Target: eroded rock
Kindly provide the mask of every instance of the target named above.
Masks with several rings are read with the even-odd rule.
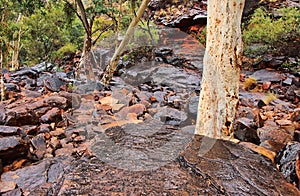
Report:
[[[252,195],[274,195],[283,193],[286,195],[299,195],[300,193],[298,190],[287,182],[267,159],[260,155],[252,152],[237,144],[227,141],[217,140],[213,140],[200,136],[195,136],[193,141],[189,145],[185,151],[181,154],[179,158],[181,165],[191,171],[195,175],[199,176],[213,183],[215,187],[219,187],[222,191],[221,194],[227,195],[243,195],[247,194]],[[211,148],[204,154],[200,153],[204,149],[203,145],[208,142],[211,142]]]
[[[298,188],[299,186],[299,179],[296,173],[296,162],[298,155],[298,154],[300,151],[300,143],[298,142],[292,142],[284,147],[277,155],[275,160],[278,165],[279,165],[279,169],[280,171],[283,175],[290,183],[295,184]]]

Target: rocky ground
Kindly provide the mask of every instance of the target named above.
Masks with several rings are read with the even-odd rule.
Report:
[[[298,195],[300,166],[299,160],[300,140],[300,125],[299,98],[300,76],[298,72],[292,73],[276,69],[288,56],[270,56],[257,63],[245,58],[245,68],[241,76],[240,103],[235,133],[237,143],[209,139],[193,135],[201,79],[202,61],[204,49],[194,38],[176,30],[159,28],[159,42],[150,46],[143,44],[124,54],[119,68],[110,86],[106,87],[96,82],[86,82],[87,74],[83,68],[75,78],[72,69],[80,58],[72,56],[65,59],[59,68],[49,63],[42,63],[33,67],[4,73],[7,92],[7,101],[1,102],[0,124],[0,170],[1,176],[0,191],[2,195],[190,195],[231,195],[235,194],[252,195]],[[113,50],[102,45],[93,52],[94,58],[88,62],[94,64],[94,72],[98,81]],[[191,12],[182,18],[186,20],[195,20],[204,16],[206,3],[203,1],[194,7],[202,12],[193,16],[194,10],[187,9]],[[259,69],[249,69],[249,63],[258,64]],[[275,96],[268,92],[277,92]]]

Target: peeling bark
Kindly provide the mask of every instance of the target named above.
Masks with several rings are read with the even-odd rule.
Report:
[[[209,0],[208,5],[207,42],[204,60],[204,66],[198,110],[196,129],[195,133],[198,134],[214,138],[223,138],[223,139],[232,137],[235,116],[239,98],[238,96],[239,90],[239,79],[242,61],[241,61],[243,46],[242,48],[241,25],[241,19],[245,0],[224,0],[220,5],[220,1],[214,0]]]

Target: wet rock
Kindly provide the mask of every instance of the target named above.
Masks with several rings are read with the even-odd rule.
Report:
[[[261,146],[259,146],[249,142],[240,142],[242,143],[238,143],[241,145],[248,148],[253,151],[258,153],[266,157],[272,161],[273,163],[274,161],[274,160],[276,153],[272,151]]]
[[[34,153],[38,159],[42,159],[43,157],[46,152],[46,146],[45,135],[43,134],[38,134],[38,135],[34,137],[31,141],[32,144],[34,148],[34,151],[31,153]]]
[[[6,91],[12,91],[16,92],[20,91],[20,89],[18,85],[11,83],[5,83],[5,87]]]
[[[45,88],[51,91],[56,92],[60,91],[60,89],[64,84],[65,86],[65,82],[60,79],[59,77],[53,75],[49,77],[47,77],[45,78],[43,82],[44,82],[44,86],[47,87]]]
[[[288,85],[292,85],[293,79],[289,77],[287,78],[283,81],[283,84]]]
[[[167,92],[157,91],[153,93],[153,97],[154,96],[156,101],[160,102],[164,101],[164,98],[167,93],[165,93]]]
[[[292,121],[296,121],[296,122],[300,121],[300,108],[296,108],[293,112],[291,116]]]
[[[22,190],[19,188],[12,190],[2,194],[2,196],[23,196]]]
[[[258,4],[262,1],[258,0],[246,0],[245,3],[243,12],[243,16],[246,17],[253,13],[255,9],[260,5]]]
[[[200,80],[200,76],[196,73],[189,73],[186,71],[182,69],[174,67],[166,66],[160,66],[153,74],[151,77],[153,81],[157,84],[164,86],[167,86],[173,89],[177,92],[182,92],[184,88],[185,89],[195,89]]]
[[[298,154],[300,151],[300,143],[296,142],[293,142],[293,143],[286,145],[277,155],[275,160],[278,165],[279,165],[279,169],[280,171],[283,175],[290,183],[295,184],[298,188],[299,186],[299,180],[296,173],[296,161]]]
[[[187,120],[187,114],[184,112],[173,108],[167,107],[161,107],[163,108],[159,108],[157,113],[153,116],[154,118],[159,120],[167,124],[174,125],[180,125],[185,121]]]
[[[17,158],[24,157],[27,155],[29,147],[28,143],[20,137],[18,136],[10,136],[6,137],[0,138],[0,156],[2,160],[3,165],[9,164]]]
[[[54,150],[55,149],[62,147],[61,146],[59,139],[56,137],[52,137],[50,140],[50,144]]]
[[[64,157],[58,158],[46,159],[34,165],[22,168],[15,171],[11,171],[3,173],[1,177],[2,182],[13,182],[17,184],[17,187],[21,188],[23,192],[25,192],[29,195],[34,195],[38,193],[34,190],[42,187],[46,188],[47,187],[52,190],[53,195],[58,195],[55,192],[54,184],[50,184],[55,182],[58,183],[61,178],[66,172],[70,170],[70,164],[71,158]],[[41,193],[37,194],[41,196]]]
[[[277,68],[280,67],[284,62],[284,58],[286,57],[277,57],[275,58],[271,58],[273,59],[269,62],[269,66],[273,68]]]
[[[24,76],[24,75],[29,77],[32,78],[37,78],[38,75],[37,72],[29,68],[22,68],[22,69],[16,72],[11,74],[11,77]]]
[[[189,114],[190,114],[195,117],[197,116],[198,108],[199,98],[198,96],[194,96],[192,97],[191,97],[188,103],[189,103]]]
[[[146,109],[145,105],[141,104],[137,104],[127,107],[124,108],[119,111],[116,115],[119,119],[126,119],[126,118],[129,113],[134,113],[138,116],[143,114],[146,110]]]
[[[7,192],[10,191],[11,191],[16,188],[16,183],[12,181],[8,181],[2,182],[0,180],[0,192],[1,196],[2,194]]]
[[[259,145],[276,153],[278,153],[285,145],[281,143],[275,142],[277,141],[270,140],[266,140],[262,142]]]
[[[48,132],[52,131],[52,127],[48,124],[41,124],[38,128],[38,133],[50,133]]]
[[[250,77],[251,77],[255,78],[258,83],[269,82],[269,81],[274,82],[279,82],[283,79],[284,75],[272,70],[260,69],[262,70],[259,70],[253,73]]]
[[[41,122],[45,123],[49,122],[47,123],[52,122],[56,122],[56,123],[60,121],[61,120],[62,120],[61,114],[61,110],[58,108],[52,108],[51,110],[47,111],[47,113],[40,117]]]
[[[44,98],[43,102],[50,106],[51,107],[57,107],[61,109],[65,109],[72,106],[68,105],[68,100],[66,98],[54,95],[55,96],[52,96]]]
[[[7,126],[0,126],[0,135],[3,136],[9,136],[18,135],[24,138],[25,136],[26,138],[26,133],[21,129],[19,127]]]
[[[180,164],[193,174],[208,180],[220,188],[220,194],[229,195],[272,195],[281,194],[284,192],[285,195],[299,195],[299,191],[288,183],[279,173],[273,165],[264,157],[249,150],[242,146],[228,141],[214,140],[200,136],[195,136],[193,140],[186,149],[179,157]],[[210,141],[209,149],[205,149],[204,143],[207,145]]]
[[[60,91],[59,94],[59,96],[63,97],[67,99],[67,106],[70,107],[74,108],[75,109],[79,108],[81,103],[81,96],[79,94],[66,92],[67,91]]]
[[[25,105],[21,105],[12,109],[8,109],[6,113],[6,120],[5,124],[8,125],[13,126],[32,125],[37,124],[38,122],[38,117],[34,111],[28,109]]]
[[[257,133],[257,127],[255,127],[253,120],[244,117],[242,118],[238,118],[237,120],[237,124],[234,133],[235,138],[236,138],[242,141],[256,143],[254,144],[259,144],[260,140]]]
[[[32,70],[38,73],[44,72],[52,70],[52,69],[54,66],[55,65],[49,62],[43,62],[41,63],[40,63],[32,67],[31,66],[31,70]]]
[[[283,129],[279,127],[275,126],[269,126],[267,125],[261,128],[257,129],[258,137],[259,137],[261,142],[265,141],[266,140],[272,140],[278,142],[278,143],[287,144],[287,143],[292,141],[294,136],[288,133]]]
[[[6,120],[6,110],[4,106],[0,105],[0,123],[1,125],[5,124]]]

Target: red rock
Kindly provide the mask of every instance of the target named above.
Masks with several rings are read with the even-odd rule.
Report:
[[[61,110],[58,108],[52,108],[52,109],[47,112],[47,113],[40,117],[41,122],[57,122],[61,120],[62,120],[61,114]]]
[[[153,96],[152,96],[149,98],[151,102],[156,102],[158,100]]]
[[[291,117],[291,120],[294,121],[300,121],[300,108],[296,108],[293,113]]]
[[[76,136],[73,140],[75,142],[81,142],[85,141],[85,136],[84,136],[78,135],[80,136]]]
[[[46,146],[45,135],[42,133],[34,137],[31,141],[32,144],[35,150],[33,152],[36,156],[38,159],[42,159],[44,155],[46,152]]]
[[[268,82],[264,82],[262,85],[263,90],[267,90],[271,87],[271,83],[269,80]]]
[[[38,126],[34,125],[25,125],[20,127],[22,128],[20,129],[24,130],[27,135],[36,135],[38,132]]]
[[[98,110],[102,110],[107,111],[111,110],[113,108],[109,105],[97,104],[95,104],[95,108]]]
[[[50,140],[50,145],[51,145],[53,149],[57,149],[57,148],[61,147],[60,140],[59,141],[57,137],[52,137]]]
[[[52,136],[60,138],[65,137],[65,129],[61,128],[56,128],[55,130],[50,132],[51,136]]]
[[[276,155],[276,153],[263,147],[255,145],[255,144],[248,142],[241,142],[240,145],[242,145],[252,150],[253,151],[258,153],[268,158],[274,163],[274,159]]]
[[[70,107],[72,106],[68,105],[68,102],[66,98],[58,96],[54,95],[56,96],[52,96],[44,98],[43,102],[48,103],[46,104],[52,107],[57,107],[61,109],[67,109],[65,108]]]
[[[276,153],[278,153],[285,145],[281,143],[275,142],[277,141],[270,140],[267,140],[263,141],[261,144],[260,142],[260,146],[261,146]]]
[[[283,129],[276,126],[265,126],[262,128],[257,129],[258,137],[259,137],[261,142],[265,141],[266,140],[272,140],[278,142],[278,143],[287,144],[287,143],[292,141],[293,139],[293,135],[289,134],[284,130]]]
[[[15,189],[17,184],[15,182],[11,181],[5,181],[1,182],[0,180],[0,194],[3,194],[4,193]]]
[[[48,124],[42,124],[39,126],[39,130],[38,133],[50,133],[48,132],[52,131],[52,129],[50,125]]]
[[[50,133],[47,132],[43,134],[45,134],[45,139],[48,140],[52,137],[51,136]]]
[[[72,146],[72,148],[70,147],[66,148],[61,148],[56,150],[54,154],[55,154],[56,158],[58,156],[68,156],[72,155],[73,151],[74,151],[73,148]]]
[[[143,114],[146,110],[146,109],[145,105],[141,104],[137,104],[127,107],[123,108],[121,111],[116,114],[116,116],[120,119],[126,119],[127,114],[130,113],[134,113],[138,115],[138,116]]]
[[[292,121],[284,119],[282,119],[274,121],[280,126],[283,126],[292,125]]]
[[[2,160],[3,165],[8,164],[14,161],[15,159],[24,157],[27,155],[29,148],[27,141],[23,140],[21,137],[17,136],[10,136],[6,137],[0,138],[0,156]]]
[[[12,165],[12,169],[14,170],[24,167],[26,165],[27,161],[26,159],[22,159],[20,160],[14,161]]]

